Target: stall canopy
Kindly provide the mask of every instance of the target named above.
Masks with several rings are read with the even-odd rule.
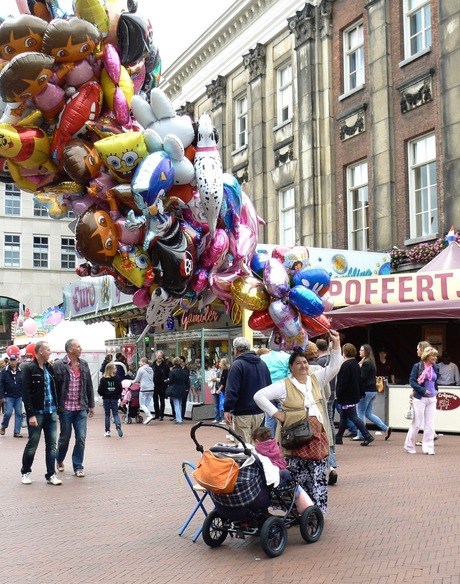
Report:
[[[84,352],[89,352],[100,351],[105,353],[106,349],[104,341],[115,338],[115,331],[113,325],[108,322],[104,322],[87,325],[81,321],[68,321],[64,320],[45,336],[40,339],[49,343],[51,351],[58,353],[64,352],[64,347],[67,340],[72,339],[78,339]]]
[[[327,313],[334,329],[340,329],[390,321],[419,320],[460,319],[460,246],[456,243],[452,243],[416,274],[394,274],[390,276],[379,276],[367,278],[350,278],[331,281],[331,297],[338,301],[338,306],[346,306]]]

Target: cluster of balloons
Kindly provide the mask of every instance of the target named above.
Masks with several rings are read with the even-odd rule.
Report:
[[[262,252],[254,254],[250,263],[253,275],[240,277],[233,281],[231,288],[234,301],[242,307],[253,312],[248,318],[248,324],[253,330],[265,332],[270,335],[269,344],[270,348],[276,350],[285,350],[304,349],[308,343],[308,334],[320,334],[330,329],[330,320],[322,313],[333,308],[333,303],[329,293],[330,275],[324,268],[308,268],[308,250],[300,245],[293,248],[274,247],[272,253]]]
[[[233,302],[253,312],[249,324],[256,330],[271,330],[271,347],[280,349],[306,346],[307,331],[318,325],[329,283],[325,271],[291,270],[280,247],[270,258],[256,252],[260,220],[249,197],[242,191],[236,178],[224,172],[217,147],[218,137],[210,116],[204,112],[196,123],[188,115],[177,115],[164,92],[157,87],[162,66],[149,21],[137,14],[134,0],[128,0],[127,10],[116,0],[27,0],[28,13],[2,21],[0,31],[0,179],[32,193],[37,203],[45,206],[50,216],[59,220],[72,210],[77,219],[74,227],[77,253],[86,260],[76,271],[81,276],[112,275],[120,290],[132,294],[135,305],[146,309],[146,319],[150,325],[164,325],[177,303],[186,311],[196,303],[200,308],[219,298],[229,310]],[[321,326],[328,329],[327,319]]]

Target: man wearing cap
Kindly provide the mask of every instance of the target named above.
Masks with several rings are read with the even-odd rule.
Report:
[[[449,386],[460,385],[460,375],[458,366],[450,361],[450,354],[445,350],[442,354],[442,362],[438,364],[439,370],[439,376],[437,382],[439,386]]]
[[[18,355],[13,353],[10,357],[8,365],[0,372],[0,403],[4,403],[4,414],[0,429],[0,435],[5,435],[5,432],[9,425],[10,419],[15,412],[14,425],[14,437],[18,438],[22,438],[21,429],[23,416],[22,415],[22,374],[19,365],[19,359]]]
[[[251,350],[250,341],[244,337],[236,337],[233,342],[233,349],[235,360],[229,371],[225,390],[224,413],[224,419],[230,427],[233,418],[234,430],[248,443],[252,442],[252,432],[263,424],[264,414],[254,401],[253,397],[256,392],[272,383],[268,367],[255,352]]]

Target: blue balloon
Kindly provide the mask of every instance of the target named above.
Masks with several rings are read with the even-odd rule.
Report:
[[[263,279],[264,272],[264,268],[266,263],[270,257],[266,252],[258,252],[252,257],[250,263],[250,267],[253,273],[259,277]]]
[[[320,297],[316,293],[302,285],[292,287],[289,293],[289,302],[303,314],[312,317],[316,317],[323,313],[324,309],[323,303]]]
[[[160,198],[163,198],[173,185],[175,175],[171,160],[167,154],[163,151],[159,151],[150,154],[143,160],[136,170],[131,186],[136,204],[142,209],[157,203]]]
[[[325,269],[319,268],[306,268],[293,273],[292,279],[295,286],[299,286],[302,285],[309,289],[314,291],[316,294],[321,295],[325,294],[328,290],[330,285],[330,275]]]

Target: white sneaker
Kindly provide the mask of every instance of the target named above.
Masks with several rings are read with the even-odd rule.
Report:
[[[62,483],[62,482],[54,473],[52,476],[47,479],[47,483],[55,486],[63,484]]]
[[[32,483],[30,476],[31,473],[26,473],[22,475],[22,484],[23,484],[27,485]]]
[[[144,425],[148,424],[154,419],[153,416],[147,416],[144,422],[143,423]]]
[[[106,431],[104,434],[104,437],[111,437],[111,433],[110,431]]]

